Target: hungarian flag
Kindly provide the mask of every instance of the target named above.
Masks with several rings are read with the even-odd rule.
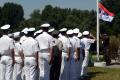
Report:
[[[104,21],[112,22],[110,21],[112,21],[114,17],[114,13],[109,12],[100,2],[99,5],[99,18],[103,20]]]

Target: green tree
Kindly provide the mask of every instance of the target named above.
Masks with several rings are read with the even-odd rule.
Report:
[[[37,9],[32,12],[34,13],[31,13],[30,18],[21,22],[20,25],[21,29],[23,29],[25,27],[36,27],[34,28],[39,29],[42,21],[41,22],[41,17],[40,10]]]
[[[20,23],[24,18],[23,19],[24,13],[22,6],[18,4],[14,3],[5,3],[3,7],[2,8],[2,25],[6,24],[10,24],[11,25],[11,29],[14,31],[18,29],[16,28],[20,28],[18,26]]]

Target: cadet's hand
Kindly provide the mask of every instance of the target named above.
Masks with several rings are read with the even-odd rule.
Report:
[[[79,62],[80,58],[80,57],[77,58]]]
[[[36,69],[40,68],[39,67],[38,63],[36,66]]]
[[[14,66],[15,62],[13,59],[12,66]]]
[[[70,57],[67,57],[67,63],[70,59]]]
[[[51,65],[53,61],[52,59],[49,61],[49,65]]]
[[[75,58],[75,62],[78,62],[80,58]]]
[[[79,59],[75,58],[75,62],[78,62],[78,60]]]
[[[24,67],[24,60],[21,64],[22,67]]]

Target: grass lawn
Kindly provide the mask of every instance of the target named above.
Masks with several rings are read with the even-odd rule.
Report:
[[[90,80],[120,80],[120,67],[119,69],[115,69],[111,68],[113,69],[109,68],[99,68],[93,67],[89,67],[89,73],[91,77]]]

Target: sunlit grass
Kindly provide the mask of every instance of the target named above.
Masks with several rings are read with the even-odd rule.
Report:
[[[113,69],[109,68],[99,68],[93,67],[89,67],[89,73],[91,77],[90,80],[120,80],[120,67],[119,69],[115,69],[111,68]]]

